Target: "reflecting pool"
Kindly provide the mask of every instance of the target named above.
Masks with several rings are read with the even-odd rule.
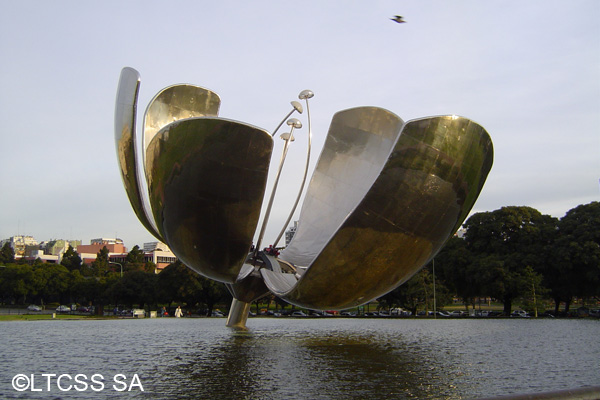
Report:
[[[600,385],[600,340],[600,320],[473,319],[421,320],[417,319],[357,318],[333,318],[250,318],[246,333],[225,328],[225,320],[221,318],[17,321],[0,323],[0,398],[54,398],[235,399],[307,399],[374,398],[460,399],[540,392]],[[17,384],[30,384],[22,392],[15,389]],[[20,381],[15,382],[17,374],[24,374]]]

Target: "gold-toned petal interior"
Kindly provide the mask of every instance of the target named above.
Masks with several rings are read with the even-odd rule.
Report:
[[[146,168],[149,173],[150,202],[158,228],[171,249],[181,261],[204,276],[227,283],[234,283],[249,251],[258,220],[264,194],[273,141],[269,133],[261,129],[242,123],[219,118],[201,117],[181,120],[168,125],[158,132],[148,146]]]
[[[392,290],[407,280],[432,258],[460,225],[473,205],[491,168],[493,157],[492,143],[486,131],[479,125],[465,118],[449,116],[419,119],[407,122],[384,167],[364,198],[343,223],[296,284],[280,296],[293,304],[313,309],[343,309],[366,303]]]

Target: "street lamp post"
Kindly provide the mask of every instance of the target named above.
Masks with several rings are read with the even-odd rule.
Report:
[[[108,261],[109,264],[115,264],[120,266],[120,271],[121,271],[120,275],[122,279],[123,276],[123,267],[121,263],[116,262]]]

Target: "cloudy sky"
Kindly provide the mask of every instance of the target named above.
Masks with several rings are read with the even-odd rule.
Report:
[[[0,240],[17,234],[32,235],[39,241],[57,238],[89,240],[98,237],[121,237],[129,248],[154,240],[136,219],[122,186],[115,154],[113,124],[115,98],[120,69],[129,65],[141,72],[140,115],[156,92],[175,83],[193,83],[216,91],[222,99],[220,116],[274,130],[302,89],[315,91],[310,107],[314,130],[312,167],[316,161],[334,112],[367,104],[386,108],[405,120],[449,113],[465,116],[484,126],[494,142],[496,160],[474,211],[491,211],[508,205],[526,205],[560,218],[571,208],[600,199],[600,2],[596,0],[494,1],[260,1],[22,1],[0,0],[0,144],[2,171],[0,205]],[[295,197],[305,157],[305,127],[291,149],[265,243],[276,237]],[[277,140],[272,163],[278,163],[282,141]],[[388,19],[399,13],[408,22],[400,25]]]

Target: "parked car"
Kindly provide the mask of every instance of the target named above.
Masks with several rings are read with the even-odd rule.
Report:
[[[36,305],[29,305],[27,308],[28,311],[40,311],[42,310],[41,307],[40,307]]]
[[[224,314],[219,311],[213,311],[212,314],[213,317],[224,317]]]
[[[542,317],[555,318],[554,312],[552,311],[546,311],[540,315]]]
[[[291,315],[291,316],[296,317],[303,317],[308,315],[301,311],[294,311]]]
[[[510,316],[512,317],[516,317],[529,318],[529,316],[527,312],[523,310],[516,310],[512,312]]]
[[[450,313],[450,316],[455,317],[461,317],[465,315],[466,313],[463,311],[459,310],[455,310]]]
[[[57,312],[62,313],[66,313],[71,311],[71,308],[67,306],[63,305],[59,305],[56,309]]]

